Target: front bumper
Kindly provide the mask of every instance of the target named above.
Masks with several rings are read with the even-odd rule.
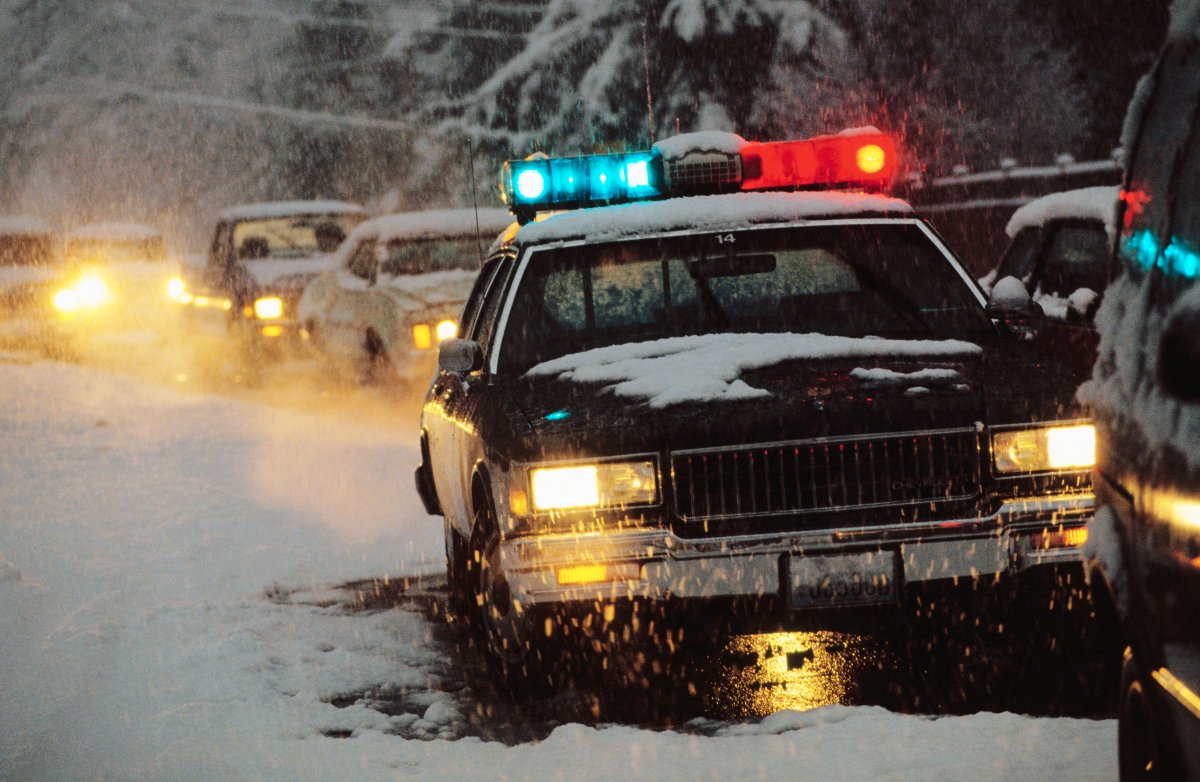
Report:
[[[501,563],[513,598],[522,608],[584,601],[651,600],[760,597],[782,594],[785,557],[824,556],[876,551],[897,552],[899,584],[1017,573],[1036,567],[1080,561],[1079,548],[1034,549],[1030,536],[1050,528],[1080,526],[1091,518],[1095,500],[1090,492],[1008,501],[993,515],[930,523],[687,540],[666,529],[643,529],[581,534],[542,535],[507,539],[501,545]],[[588,564],[605,564],[638,576],[590,584],[566,586],[558,584],[557,569]]]

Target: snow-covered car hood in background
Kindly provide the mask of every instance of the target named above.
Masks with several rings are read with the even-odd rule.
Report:
[[[377,286],[389,292],[396,299],[404,305],[410,306],[418,303],[430,308],[443,308],[449,306],[461,307],[468,297],[478,273],[474,270],[449,270],[416,275],[383,276],[377,281]]]
[[[31,287],[36,287],[50,283],[62,274],[62,270],[58,267],[43,265],[0,266],[0,293]]]
[[[274,259],[262,259],[239,262],[238,267],[253,284],[255,288],[277,290],[299,290],[321,273],[332,268],[332,256],[325,254],[304,258]]]

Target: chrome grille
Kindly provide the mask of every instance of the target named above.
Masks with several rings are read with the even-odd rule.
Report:
[[[772,516],[826,512],[862,508],[902,506],[972,498],[978,494],[981,475],[980,441],[974,430],[948,430],[855,438],[810,440],[725,449],[676,452],[671,458],[676,513],[682,520]]]

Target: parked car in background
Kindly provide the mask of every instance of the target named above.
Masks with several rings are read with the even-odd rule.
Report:
[[[996,280],[1009,276],[1019,279],[1043,308],[1047,317],[1062,321],[1090,320],[1108,279],[1112,241],[1116,231],[1115,218],[1119,187],[1101,186],[1061,192],[1039,198],[1016,210],[1005,228],[1010,241],[998,266],[979,281],[988,290]]]
[[[298,316],[310,341],[334,362],[363,379],[427,379],[435,366],[438,344],[457,335],[461,312],[480,267],[483,250],[513,221],[507,210],[490,208],[437,210],[389,215],[368,220],[355,228],[334,255],[333,267],[309,284],[298,304]]]
[[[1092,578],[1111,597],[1127,647],[1123,662],[1119,718],[1119,765],[1122,780],[1200,780],[1200,120],[1200,6],[1180,4],[1170,38],[1155,66],[1137,90],[1126,125],[1126,146],[1131,151],[1117,219],[1120,230],[1115,246],[1116,275],[1095,318],[1100,338],[1093,378],[1080,389],[1080,398],[1095,408],[1098,444],[1094,481],[1100,506],[1091,527],[1089,553]]]
[[[53,285],[58,276],[57,242],[48,224],[37,218],[22,216],[0,216],[0,339],[5,342],[22,341],[40,336],[49,308]]]
[[[256,203],[230,208],[221,213],[214,229],[206,261],[201,268],[189,268],[178,299],[197,328],[210,334],[233,335],[246,339],[245,346],[261,347],[264,341],[298,338],[300,328],[295,309],[305,286],[321,272],[331,268],[333,252],[352,229],[367,218],[366,208],[354,203],[324,200]]]
[[[64,332],[76,337],[98,332],[136,330],[163,333],[173,328],[175,314],[170,302],[182,286],[180,264],[168,250],[161,232],[156,228],[141,223],[106,222],[89,224],[72,229],[64,237],[59,278],[51,301]]]

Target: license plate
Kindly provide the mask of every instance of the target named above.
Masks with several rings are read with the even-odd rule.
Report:
[[[896,553],[890,550],[830,556],[788,556],[785,585],[791,607],[796,608],[857,606],[896,602],[898,594],[898,573]]]

